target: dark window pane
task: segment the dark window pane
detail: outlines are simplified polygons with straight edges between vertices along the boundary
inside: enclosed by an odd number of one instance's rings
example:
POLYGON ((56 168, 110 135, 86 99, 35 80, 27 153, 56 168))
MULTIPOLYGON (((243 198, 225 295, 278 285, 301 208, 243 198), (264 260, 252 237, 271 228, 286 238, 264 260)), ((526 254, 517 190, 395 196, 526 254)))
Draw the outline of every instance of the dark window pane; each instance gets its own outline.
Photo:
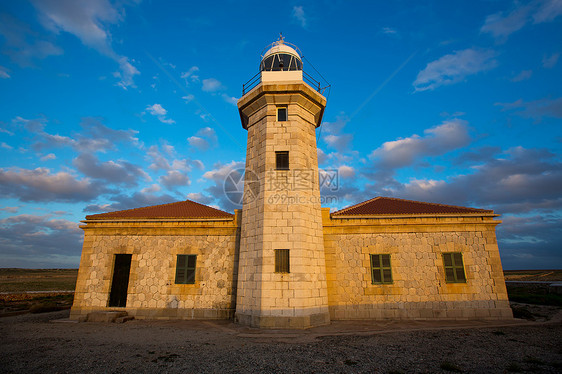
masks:
POLYGON ((453 253, 454 258, 454 262, 455 266, 463 266, 462 258, 462 254, 460 253, 453 253))
POLYGON ((302 63, 299 58, 288 54, 275 54, 270 56, 263 60, 260 67, 261 71, 289 71, 302 70, 302 63))
POLYGON ((276 152, 276 168, 282 170, 288 170, 289 168, 289 152, 287 151, 284 151, 280 152, 276 152))
POLYGON ((390 269, 384 269, 383 272, 383 281, 388 283, 392 282, 391 271, 390 269))
POLYGON ((278 113, 278 117, 277 120, 280 121, 287 121, 287 117, 288 113, 287 112, 287 108, 278 108, 277 113, 278 113))
POLYGON ((187 270, 186 279, 186 283, 191 284, 195 282, 195 269, 189 269, 187 270))
POLYGON ((196 256, 194 255, 190 255, 185 257, 188 257, 187 263, 187 267, 190 268, 195 268, 196 264, 196 256))
POLYGON ((186 269, 177 267, 176 272, 176 278, 175 283, 177 284, 181 284, 185 283, 185 270, 186 269))
POLYGON ((296 58, 292 56, 291 59, 289 70, 293 71, 297 70, 296 58))
POLYGON ((452 257, 450 253, 445 253, 447 254, 443 254, 443 257, 445 266, 452 266, 452 257))
POLYGON ((390 255, 381 255, 382 259, 382 266, 385 267, 390 267, 390 255))
POLYGON ((379 267, 379 259, 378 255, 374 255, 372 254, 370 255, 371 261, 371 268, 375 268, 379 267))
POLYGON ((196 259, 197 255, 177 255, 176 275, 175 284, 191 284, 195 283, 196 259))
POLYGON ((264 71, 270 71, 272 68, 274 57, 275 56, 271 56, 263 60, 261 70, 264 71))
POLYGON ((446 268, 445 271, 446 277, 446 281, 450 282, 454 282, 455 278, 454 277, 454 272, 453 268, 446 268))
POLYGON ((289 273, 289 250, 287 249, 276 249, 275 252, 275 272, 280 273, 289 273))
POLYGON ((372 271, 373 277, 373 283, 381 283, 382 281, 381 273, 379 269, 373 269, 373 273, 372 271))
POLYGON ((457 281, 461 282, 462 281, 466 281, 465 277, 464 270, 461 266, 460 268, 456 268, 456 273, 457 281))
POLYGON ((186 256, 184 255, 178 255, 177 258, 177 267, 180 268, 184 268, 186 265, 186 256))

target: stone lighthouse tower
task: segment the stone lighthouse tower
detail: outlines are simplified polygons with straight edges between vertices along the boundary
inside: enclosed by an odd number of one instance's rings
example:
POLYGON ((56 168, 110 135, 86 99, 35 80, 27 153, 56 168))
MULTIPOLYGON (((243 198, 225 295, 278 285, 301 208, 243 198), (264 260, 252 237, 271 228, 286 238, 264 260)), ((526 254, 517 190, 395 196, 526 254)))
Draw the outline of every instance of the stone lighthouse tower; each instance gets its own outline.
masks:
POLYGON ((239 323, 265 328, 306 328, 329 323, 327 286, 319 185, 317 152, 315 131, 320 125, 326 102, 325 97, 303 80, 303 65, 300 53, 280 38, 263 54, 259 73, 250 82, 238 104, 242 125, 248 132, 244 198, 242 215, 236 314, 239 323))

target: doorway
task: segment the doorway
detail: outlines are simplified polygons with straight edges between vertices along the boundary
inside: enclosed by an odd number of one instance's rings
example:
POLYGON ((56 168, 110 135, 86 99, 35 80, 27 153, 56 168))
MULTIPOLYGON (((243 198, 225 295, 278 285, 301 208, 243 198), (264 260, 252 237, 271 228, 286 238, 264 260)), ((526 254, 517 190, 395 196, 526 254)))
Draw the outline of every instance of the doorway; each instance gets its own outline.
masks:
POLYGON ((116 254, 115 258, 112 282, 109 300, 109 307, 125 307, 126 305, 128 284, 129 280, 131 260, 132 256, 131 254, 116 254))

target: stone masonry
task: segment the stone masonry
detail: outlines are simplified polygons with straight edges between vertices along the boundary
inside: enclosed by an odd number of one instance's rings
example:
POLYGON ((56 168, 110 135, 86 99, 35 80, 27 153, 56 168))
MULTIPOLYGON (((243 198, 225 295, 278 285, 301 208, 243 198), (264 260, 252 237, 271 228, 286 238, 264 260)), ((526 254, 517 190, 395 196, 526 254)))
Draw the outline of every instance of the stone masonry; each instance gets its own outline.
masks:
POLYGON ((507 295, 495 233, 495 227, 499 222, 490 217, 474 216, 409 217, 365 218, 344 219, 331 217, 328 209, 324 209, 324 237, 331 320, 358 319, 499 319, 512 317, 507 295), (393 284, 371 284, 369 254, 391 254, 393 284), (466 283, 446 283, 442 257, 442 252, 459 252, 463 254, 466 283))
POLYGON ((238 215, 234 219, 215 221, 158 220, 99 222, 91 222, 82 227, 85 231, 85 237, 71 318, 77 319, 92 311, 125 309, 128 313, 136 318, 166 319, 173 318, 191 319, 196 318, 216 319, 217 318, 233 318, 235 305, 239 232, 238 215), (107 307, 113 271, 114 254, 132 254, 132 259, 126 308, 111 308, 107 307), (195 284, 174 284, 176 254, 197 254, 198 258, 195 284))
POLYGON ((328 301, 319 187, 315 129, 319 124, 326 101, 322 96, 302 82, 273 82, 263 83, 238 102, 243 125, 248 131, 246 170, 253 172, 259 182, 259 190, 246 177, 241 233, 240 259, 236 319, 242 323, 257 327, 302 328, 329 323, 328 301), (275 249, 289 249, 291 269, 290 273, 274 273, 275 249), (290 170, 276 170, 276 154, 279 150, 289 152, 290 170), (277 111, 279 107, 287 108, 288 121, 277 122, 277 111))

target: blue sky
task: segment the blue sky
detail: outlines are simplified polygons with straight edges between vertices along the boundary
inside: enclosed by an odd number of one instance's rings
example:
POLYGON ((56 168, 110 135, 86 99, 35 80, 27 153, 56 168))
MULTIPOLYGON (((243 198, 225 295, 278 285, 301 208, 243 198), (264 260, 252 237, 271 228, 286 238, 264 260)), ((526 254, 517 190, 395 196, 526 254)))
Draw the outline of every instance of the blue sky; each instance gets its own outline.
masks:
POLYGON ((304 70, 313 73, 310 63, 332 84, 323 124, 317 132, 320 168, 339 170, 339 190, 322 192, 337 199, 330 206, 338 209, 379 195, 491 209, 502 215, 497 235, 505 269, 562 268, 562 91, 562 0, 514 1, 345 1, 226 2, 63 0, 5 1, 0 1, 0 267, 78 267, 83 232, 76 225, 88 214, 190 199, 231 211, 236 207, 222 193, 224 176, 245 164, 246 132, 241 126, 236 104, 242 85, 258 71, 260 53, 283 32, 286 40, 297 45, 306 57, 304 70))

